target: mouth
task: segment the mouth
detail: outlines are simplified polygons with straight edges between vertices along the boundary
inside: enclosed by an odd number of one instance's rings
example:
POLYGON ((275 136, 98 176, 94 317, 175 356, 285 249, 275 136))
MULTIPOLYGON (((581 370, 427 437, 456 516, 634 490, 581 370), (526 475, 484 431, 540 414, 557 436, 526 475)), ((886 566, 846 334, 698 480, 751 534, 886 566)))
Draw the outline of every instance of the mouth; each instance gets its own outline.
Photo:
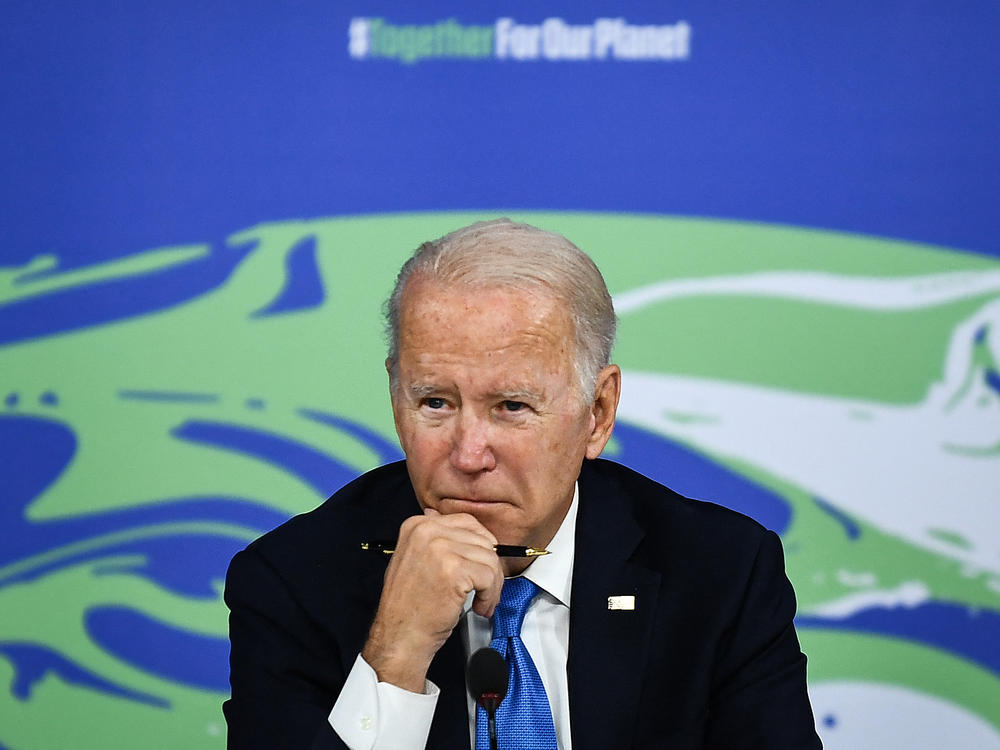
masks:
POLYGON ((477 497, 459 497, 447 496, 442 498, 442 502, 476 503, 480 503, 487 504, 501 502, 501 500, 493 498, 477 497))
POLYGON ((484 508, 498 505, 504 503, 504 500, 492 498, 471 498, 449 497, 442 497, 438 505, 449 508, 462 509, 484 508))

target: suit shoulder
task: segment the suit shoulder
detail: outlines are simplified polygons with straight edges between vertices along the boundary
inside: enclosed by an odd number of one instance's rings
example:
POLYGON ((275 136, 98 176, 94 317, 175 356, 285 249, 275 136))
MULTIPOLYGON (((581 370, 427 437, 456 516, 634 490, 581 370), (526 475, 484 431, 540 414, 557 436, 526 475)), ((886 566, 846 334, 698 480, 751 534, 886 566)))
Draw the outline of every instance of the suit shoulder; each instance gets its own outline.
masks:
POLYGON ((292 557, 300 564, 317 555, 327 557, 350 544, 351 552, 380 515, 388 516, 397 508, 409 507, 413 495, 404 462, 400 461, 384 465, 363 474, 345 485, 315 509, 295 516, 252 542, 248 547, 275 564, 292 557))
POLYGON ((713 502, 688 498, 632 469, 612 461, 599 459, 589 462, 586 468, 612 491, 626 499, 640 524, 649 532, 655 533, 659 530, 672 536, 685 535, 693 541, 711 540, 714 547, 720 542, 736 542, 740 540, 755 547, 768 530, 751 517, 713 502))

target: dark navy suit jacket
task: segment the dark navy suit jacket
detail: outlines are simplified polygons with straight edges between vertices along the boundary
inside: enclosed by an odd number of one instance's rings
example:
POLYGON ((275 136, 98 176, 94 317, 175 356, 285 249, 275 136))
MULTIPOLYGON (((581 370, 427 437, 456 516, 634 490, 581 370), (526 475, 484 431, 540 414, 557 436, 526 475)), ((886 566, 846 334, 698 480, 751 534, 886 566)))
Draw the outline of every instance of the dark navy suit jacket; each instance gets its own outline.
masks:
MULTIPOLYGON (((793 629, 794 593, 785 575, 779 538, 751 519, 714 504, 689 500, 616 463, 586 460, 580 474, 568 665, 568 680, 573 750, 606 750, 621 748, 789 750, 820 748, 806 691, 806 662, 793 629), (635 610, 608 610, 608 596, 635 595, 635 610)), ((231 748, 344 748, 326 720, 358 653, 363 647, 381 592, 386 556, 360 551, 362 539, 395 539, 402 519, 420 512, 403 462, 377 468, 343 488, 316 510, 296 517, 256 541, 234 558, 226 580, 226 601, 230 608, 232 698, 224 704, 231 748)), ((437 655, 428 675, 441 689, 427 748, 469 748, 463 647, 456 631, 437 655)))

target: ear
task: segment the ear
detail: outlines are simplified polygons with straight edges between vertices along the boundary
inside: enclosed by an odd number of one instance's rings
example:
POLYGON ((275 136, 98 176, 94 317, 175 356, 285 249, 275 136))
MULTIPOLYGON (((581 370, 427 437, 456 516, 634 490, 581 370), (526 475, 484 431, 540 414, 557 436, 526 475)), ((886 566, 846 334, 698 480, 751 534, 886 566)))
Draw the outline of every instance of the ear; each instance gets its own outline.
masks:
POLYGON ((595 389, 594 401, 591 406, 591 416, 592 424, 586 447, 586 458, 591 459, 597 458, 601 454, 611 435, 615 420, 621 389, 621 372, 619 366, 611 364, 607 366, 599 373, 595 389))

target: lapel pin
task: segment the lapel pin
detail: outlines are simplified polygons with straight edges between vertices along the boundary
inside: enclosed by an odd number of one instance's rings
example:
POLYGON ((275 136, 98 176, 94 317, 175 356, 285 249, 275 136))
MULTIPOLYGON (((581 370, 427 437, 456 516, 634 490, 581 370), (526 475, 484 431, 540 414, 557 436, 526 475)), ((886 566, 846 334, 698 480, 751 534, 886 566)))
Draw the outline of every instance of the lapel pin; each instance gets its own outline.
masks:
POLYGON ((608 597, 608 610, 615 610, 630 611, 635 610, 635 595, 619 595, 608 597))

